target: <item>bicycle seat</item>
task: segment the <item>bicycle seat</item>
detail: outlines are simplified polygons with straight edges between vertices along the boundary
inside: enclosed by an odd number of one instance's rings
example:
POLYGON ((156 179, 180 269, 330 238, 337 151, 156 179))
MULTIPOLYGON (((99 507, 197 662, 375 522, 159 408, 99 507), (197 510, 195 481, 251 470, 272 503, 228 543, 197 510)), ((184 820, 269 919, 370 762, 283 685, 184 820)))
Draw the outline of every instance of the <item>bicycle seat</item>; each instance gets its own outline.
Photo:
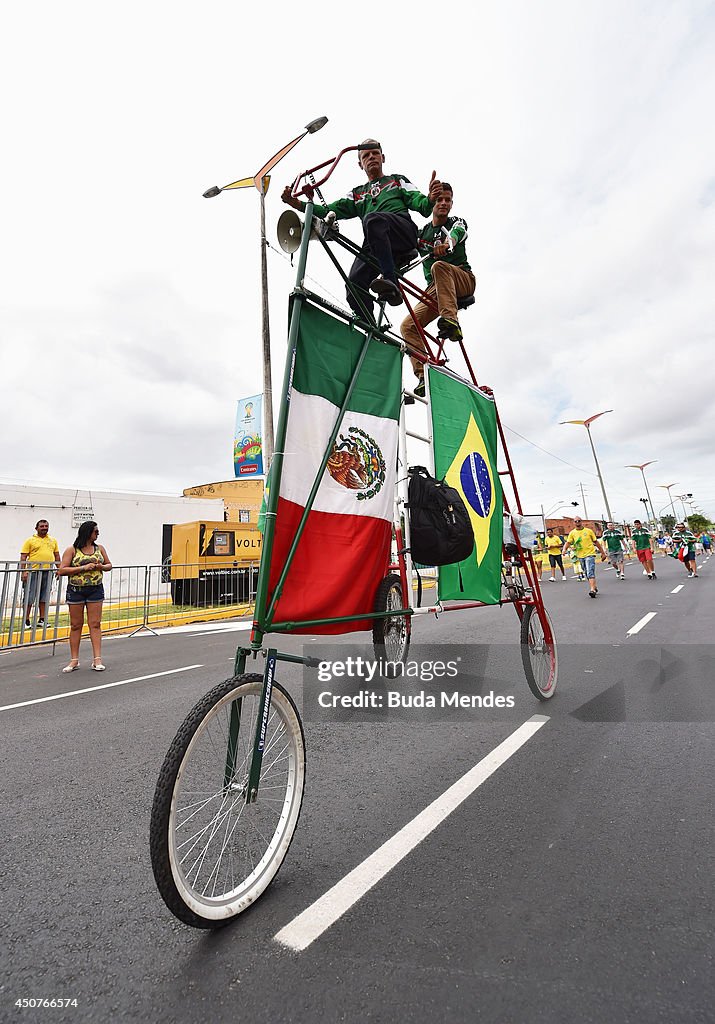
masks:
POLYGON ((458 299, 457 305, 459 309, 465 309, 469 307, 475 303, 475 295, 474 294, 459 298, 458 299))

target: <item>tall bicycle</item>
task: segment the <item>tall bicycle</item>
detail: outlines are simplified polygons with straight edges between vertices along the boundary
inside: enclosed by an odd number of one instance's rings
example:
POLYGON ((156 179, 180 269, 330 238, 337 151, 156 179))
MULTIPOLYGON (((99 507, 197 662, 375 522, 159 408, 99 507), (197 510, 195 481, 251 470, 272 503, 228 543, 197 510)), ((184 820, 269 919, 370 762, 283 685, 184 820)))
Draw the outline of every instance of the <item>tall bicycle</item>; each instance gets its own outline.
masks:
POLYGON ((501 480, 510 481, 515 514, 523 511, 492 390, 478 384, 462 341, 460 345, 469 378, 461 378, 447 369, 443 340, 426 332, 415 320, 412 302, 432 300, 404 275, 415 265, 415 254, 403 255, 398 287, 426 346, 423 353, 412 352, 426 364, 426 398, 402 390, 401 369, 405 343, 388 325, 383 304, 378 320, 348 313, 304 287, 309 243, 314 236, 348 287, 350 283, 332 250, 335 245, 355 254, 360 250, 328 221, 313 220, 313 198, 352 146, 295 178, 292 194, 307 198, 304 229, 296 216, 289 232, 298 251, 296 284, 292 293, 285 374, 267 504, 264 537, 250 643, 237 649, 233 676, 217 685, 196 704, 178 730, 161 768, 152 807, 150 845, 153 870, 161 896, 178 919, 197 928, 221 928, 256 901, 275 878, 294 836, 302 804, 306 768, 305 737, 296 704, 276 677, 281 663, 317 667, 318 660, 285 653, 263 642, 269 633, 340 633, 371 629, 376 658, 395 663, 407 657, 414 616, 511 603, 519 617, 522 659, 528 686, 538 700, 549 700, 555 693, 558 665, 553 627, 544 606, 531 549, 523 548, 501 480), (479 599, 455 599, 454 574, 441 573, 438 603, 424 608, 414 600, 407 490, 407 437, 426 442, 437 473, 440 441, 433 411, 441 389, 471 401, 474 416, 486 409, 484 458, 466 448, 464 467, 489 476, 488 498, 480 497, 481 513, 489 502, 489 530, 499 529, 497 554, 500 570, 479 599), (407 429, 405 404, 421 403, 433 417, 427 434, 407 429), (502 507, 512 535, 502 544, 502 507), (497 455, 502 455, 506 467, 497 469, 497 455))

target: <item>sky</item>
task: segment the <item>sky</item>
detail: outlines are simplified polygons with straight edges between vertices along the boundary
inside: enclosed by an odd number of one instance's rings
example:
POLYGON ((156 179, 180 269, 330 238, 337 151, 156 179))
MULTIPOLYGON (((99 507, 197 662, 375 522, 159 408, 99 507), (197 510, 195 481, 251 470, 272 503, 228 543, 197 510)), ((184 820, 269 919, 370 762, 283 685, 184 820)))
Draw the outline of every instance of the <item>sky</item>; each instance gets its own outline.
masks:
MULTIPOLYGON (((41 1, 5 11, 0 81, 4 101, 0 201, 0 417, 0 481, 177 493, 187 486, 231 478, 235 400, 262 391, 259 202, 256 190, 235 190, 206 201, 204 190, 250 175, 316 116, 328 115, 327 127, 303 140, 276 170, 266 203, 274 393, 280 391, 285 351, 287 298, 295 273, 275 242, 281 187, 298 173, 370 135, 382 140, 388 170, 401 171, 425 190, 432 170, 454 186, 454 211, 469 223, 468 257, 477 277, 477 303, 461 317, 466 345, 480 381, 494 388, 526 512, 577 510, 595 518, 605 511, 585 429, 558 423, 612 408, 592 429, 613 515, 629 521, 642 514, 642 475, 627 464, 657 460, 646 471, 656 513, 669 502, 662 484, 672 483, 715 519, 713 370, 715 201, 715 6, 700 0, 629 2, 555 0, 457 3, 442 17, 426 2, 403 8, 357 8, 318 2, 305 14, 296 6, 127 2, 117 8, 79 0, 68 6, 41 1)), ((309 286, 342 300, 341 283, 315 245, 308 260, 309 286)), ((364 179, 348 154, 325 189, 334 199, 364 179)), ((344 232, 359 240, 359 224, 351 222, 344 232)), ((462 371, 455 346, 449 368, 462 371)))

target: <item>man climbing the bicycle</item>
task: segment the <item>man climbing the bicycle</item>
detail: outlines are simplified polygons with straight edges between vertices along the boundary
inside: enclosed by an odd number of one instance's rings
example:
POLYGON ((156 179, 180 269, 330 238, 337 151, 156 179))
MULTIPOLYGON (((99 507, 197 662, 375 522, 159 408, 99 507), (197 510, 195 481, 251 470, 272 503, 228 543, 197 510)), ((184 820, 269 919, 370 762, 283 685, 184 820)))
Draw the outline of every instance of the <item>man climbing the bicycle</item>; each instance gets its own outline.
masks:
MULTIPOLYGON (((418 250, 421 256, 427 255, 423 266, 428 288, 425 292, 437 308, 422 302, 416 304, 413 311, 401 324, 401 335, 413 350, 425 352, 425 345, 415 320, 424 328, 439 316, 438 329, 440 336, 459 342, 463 337, 457 314, 458 300, 474 294, 476 282, 467 259, 465 244, 467 233, 467 225, 463 218, 452 216, 453 190, 450 184, 442 182, 441 193, 435 201, 431 220, 421 230, 418 240, 418 250)), ((418 382, 415 393, 424 396, 424 365, 418 358, 410 357, 418 382)))
MULTIPOLYGON (((441 185, 433 171, 427 196, 421 193, 403 174, 384 174, 384 156, 381 145, 376 139, 368 138, 358 145, 359 165, 367 176, 367 182, 355 187, 343 198, 326 205, 314 205, 314 215, 322 218, 332 211, 338 219, 361 218, 365 244, 349 271, 349 281, 353 287, 347 289, 347 302, 358 316, 372 315, 374 307, 370 289, 392 306, 401 305, 402 298, 398 285, 396 259, 416 249, 418 233, 409 210, 428 218, 441 191, 441 185), (379 264, 380 276, 373 264, 379 264), (365 257, 372 257, 372 262, 366 261, 365 257)), ((285 187, 281 200, 299 211, 304 211, 306 204, 292 196, 290 186, 285 187)))

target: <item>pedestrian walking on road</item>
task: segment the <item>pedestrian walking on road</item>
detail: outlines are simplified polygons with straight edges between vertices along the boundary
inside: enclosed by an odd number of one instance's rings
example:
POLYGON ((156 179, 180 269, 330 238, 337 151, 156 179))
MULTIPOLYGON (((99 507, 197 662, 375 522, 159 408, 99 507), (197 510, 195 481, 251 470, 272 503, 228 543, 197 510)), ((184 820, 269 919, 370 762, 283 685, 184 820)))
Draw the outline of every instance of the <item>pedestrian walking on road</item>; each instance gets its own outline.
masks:
POLYGON ((555 571, 558 566, 561 573, 563 582, 567 581, 563 562, 562 551, 564 542, 562 537, 554 531, 552 527, 547 527, 544 543, 545 552, 542 556, 542 577, 547 564, 546 559, 547 555, 551 573, 549 581, 556 581, 555 571))
POLYGON ((599 592, 596 584, 595 571, 596 549, 600 550, 602 561, 606 559, 605 550, 591 529, 583 526, 583 520, 577 516, 574 520, 574 528, 568 535, 563 550, 564 554, 572 547, 576 556, 580 560, 581 566, 589 585, 589 597, 594 599, 599 592))
POLYGON ((657 577, 654 570, 653 555, 653 550, 652 546, 653 542, 651 533, 644 527, 639 519, 635 519, 633 528, 631 532, 632 539, 635 545, 636 553, 638 560, 643 566, 649 580, 655 580, 657 577))
POLYGON ((99 531, 96 522, 88 521, 80 526, 74 545, 64 551, 58 575, 69 576, 66 599, 69 607, 70 621, 70 662, 63 670, 64 674, 73 672, 80 668, 79 657, 80 642, 85 618, 85 608, 93 655, 91 669, 100 673, 106 669, 101 659, 101 621, 104 596, 103 573, 111 571, 112 566, 105 548, 97 542, 99 531))
POLYGON ((676 526, 676 530, 673 536, 675 551, 683 550, 682 561, 689 578, 698 578, 695 551, 695 537, 691 530, 681 523, 676 526))
POLYGON ((616 527, 612 522, 607 522, 607 528, 601 538, 606 544, 608 560, 610 565, 616 570, 618 580, 625 580, 624 566, 625 566, 624 556, 625 542, 625 536, 620 527, 616 527))
POLYGON ((53 571, 60 565, 60 556, 56 539, 49 535, 49 521, 42 519, 36 523, 36 533, 25 541, 21 547, 20 558, 21 579, 24 591, 23 604, 26 628, 31 626, 31 612, 37 600, 39 614, 36 625, 44 626, 46 619, 46 605, 50 590, 53 571))

